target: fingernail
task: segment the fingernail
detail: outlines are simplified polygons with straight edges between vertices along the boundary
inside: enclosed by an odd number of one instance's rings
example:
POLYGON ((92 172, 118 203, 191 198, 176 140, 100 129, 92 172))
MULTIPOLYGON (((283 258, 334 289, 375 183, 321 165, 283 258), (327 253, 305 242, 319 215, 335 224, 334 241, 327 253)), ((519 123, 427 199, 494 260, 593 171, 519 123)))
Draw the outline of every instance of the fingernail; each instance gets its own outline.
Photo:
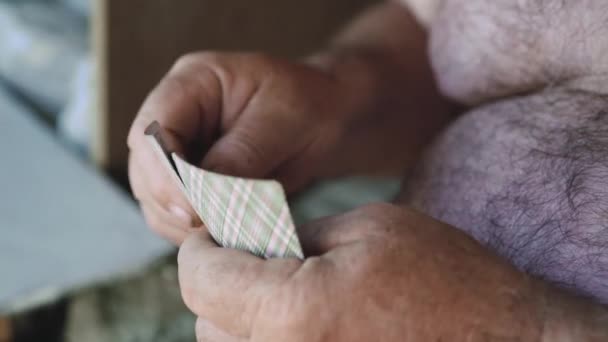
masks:
POLYGON ((170 205, 169 207, 169 211, 178 219, 189 226, 192 226, 193 222, 193 220, 191 216, 187 211, 180 207, 176 205, 170 205))

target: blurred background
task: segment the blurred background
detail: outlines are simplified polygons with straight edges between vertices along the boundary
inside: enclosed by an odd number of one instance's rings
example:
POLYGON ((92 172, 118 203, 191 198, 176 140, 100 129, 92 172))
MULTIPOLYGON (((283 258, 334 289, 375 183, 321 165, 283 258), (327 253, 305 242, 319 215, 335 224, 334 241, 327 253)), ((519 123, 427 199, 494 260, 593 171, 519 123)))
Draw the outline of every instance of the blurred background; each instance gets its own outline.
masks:
MULTIPOLYGON (((131 122, 145 96, 180 55, 197 50, 258 50, 295 58, 306 55, 322 47, 337 29, 375 0, 272 0, 258 1, 234 0, 0 0, 0 341, 194 341, 194 318, 184 307, 179 296, 176 276, 175 249, 148 232, 129 191, 126 179, 127 151, 125 140, 131 122)), ((349 179, 316 186, 291 204, 296 222, 341 211, 370 201, 391 198, 398 189, 398 180, 349 179)))

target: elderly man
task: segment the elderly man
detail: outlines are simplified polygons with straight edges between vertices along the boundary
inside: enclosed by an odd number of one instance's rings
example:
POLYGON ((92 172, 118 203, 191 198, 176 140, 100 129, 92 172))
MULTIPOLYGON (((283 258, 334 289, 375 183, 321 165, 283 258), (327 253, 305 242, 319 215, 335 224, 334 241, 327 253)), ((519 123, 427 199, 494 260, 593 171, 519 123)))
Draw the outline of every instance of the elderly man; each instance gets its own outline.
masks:
POLYGON ((131 183, 150 225, 159 233, 181 245, 179 260, 181 290, 186 304, 198 317, 197 333, 201 341, 608 341, 608 313, 601 303, 608 303, 608 3, 604 0, 440 0, 382 4, 368 11, 333 41, 328 50, 299 63, 257 54, 195 53, 182 58, 147 99, 133 125, 129 138, 131 183), (142 136, 146 126, 155 119, 170 133, 170 145, 204 168, 245 177, 277 178, 290 191, 301 189, 315 179, 348 174, 406 173, 401 196, 394 203, 376 204, 309 224, 299 229, 307 260, 262 260, 241 251, 218 248, 200 226, 192 209, 171 182, 142 136))

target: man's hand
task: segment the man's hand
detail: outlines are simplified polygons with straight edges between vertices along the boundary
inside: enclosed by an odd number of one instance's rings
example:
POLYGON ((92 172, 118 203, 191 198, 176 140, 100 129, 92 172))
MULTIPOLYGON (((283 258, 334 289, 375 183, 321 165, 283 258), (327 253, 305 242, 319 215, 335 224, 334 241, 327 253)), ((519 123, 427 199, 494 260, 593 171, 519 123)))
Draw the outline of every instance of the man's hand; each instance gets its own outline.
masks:
POLYGON ((199 341, 481 341, 539 341, 545 320, 546 287, 514 269, 488 252, 460 231, 413 211, 387 204, 376 204, 343 215, 322 220, 301 228, 301 239, 307 255, 316 255, 303 262, 296 260, 262 260, 241 251, 218 248, 206 234, 193 235, 182 245, 179 255, 179 272, 182 295, 189 308, 199 316, 197 331, 199 341))
POLYGON ((297 63, 258 54, 202 53, 188 55, 180 60, 146 100, 131 129, 128 141, 130 148, 129 174, 132 187, 152 228, 178 244, 192 227, 201 226, 190 206, 166 173, 145 141, 143 134, 148 124, 155 120, 169 133, 165 138, 169 148, 187 157, 189 161, 211 170, 243 177, 276 178, 290 191, 299 189, 317 177, 329 177, 350 174, 400 175, 416 161, 421 151, 435 134, 451 119, 452 105, 438 93, 426 52, 427 37, 424 30, 404 7, 394 2, 388 2, 372 8, 336 37, 329 50, 315 55, 305 63, 297 63))
POLYGON ((130 150, 129 175, 133 190, 151 227, 167 239, 180 243, 191 228, 201 225, 191 207, 162 166, 144 138, 144 129, 155 119, 167 131, 169 147, 205 169, 243 177, 260 178, 272 177, 282 182, 289 192, 298 189, 316 177, 318 169, 330 155, 348 120, 346 116, 353 111, 355 101, 348 87, 330 73, 310 66, 256 54, 234 54, 200 53, 182 58, 146 100, 132 127, 128 140, 130 150))

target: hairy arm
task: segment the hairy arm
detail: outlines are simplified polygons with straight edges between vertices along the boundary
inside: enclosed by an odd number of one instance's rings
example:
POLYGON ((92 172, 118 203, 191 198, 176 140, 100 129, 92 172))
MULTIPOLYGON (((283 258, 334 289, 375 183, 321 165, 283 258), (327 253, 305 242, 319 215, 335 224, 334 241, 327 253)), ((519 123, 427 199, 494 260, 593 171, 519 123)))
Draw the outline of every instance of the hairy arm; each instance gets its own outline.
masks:
MULTIPOLYGON (((536 276, 552 286, 601 303, 608 303, 608 163, 608 130, 608 97, 571 88, 550 89, 533 95, 508 99, 480 107, 462 116, 437 140, 415 172, 410 175, 402 193, 401 201, 466 232, 526 273, 536 276)), ((546 308, 547 324, 545 332, 549 336, 579 336, 565 341, 595 341, 589 337, 600 336, 597 341, 605 340, 607 312, 584 299, 577 299, 547 286, 546 308), (588 324, 596 328, 584 328, 588 324)))
POLYGON ((474 105, 500 98, 537 91, 545 87, 558 85, 582 79, 595 78, 606 74, 608 67, 605 56, 608 51, 608 3, 601 0, 523 0, 519 1, 503 0, 488 1, 478 0, 440 0, 441 4, 432 20, 430 51, 433 66, 443 93, 461 102, 474 105))
POLYGON ((400 175, 417 160, 421 151, 441 128, 452 119, 453 104, 439 93, 431 68, 427 52, 428 36, 426 30, 407 7, 395 1, 387 1, 368 10, 334 38, 327 50, 312 57, 310 62, 332 72, 338 78, 354 86, 353 93, 359 97, 358 112, 346 132, 351 138, 343 140, 348 143, 340 147, 335 159, 324 173, 328 175, 339 175, 349 173, 393 174, 400 175))
POLYGON ((533 0, 516 1, 444 0, 432 21, 431 58, 442 92, 461 103, 482 106, 462 116, 437 139, 417 169, 406 180, 401 200, 468 233, 525 272, 543 279, 549 286, 546 299, 544 341, 604 341, 607 335, 606 309, 591 302, 608 303, 608 147, 608 126, 605 52, 608 48, 607 31, 608 7, 605 2, 592 0, 572 1, 533 0), (583 298, 570 297, 568 291, 583 298))
POLYGON ((478 108, 462 117, 441 136, 411 179, 406 191, 408 199, 430 214, 465 230, 524 270, 596 298, 604 302, 608 302, 608 152, 608 98, 571 89, 549 90, 532 96, 511 99, 478 108))
MULTIPOLYGON (((594 302, 608 303, 608 169, 608 114, 608 99, 603 96, 600 81, 603 73, 601 29, 606 7, 601 1, 559 1, 531 0, 518 2, 469 0, 421 1, 405 1, 422 23, 430 25, 432 36, 430 50, 434 73, 444 94, 465 105, 477 105, 507 98, 465 114, 439 137, 418 168, 406 179, 402 201, 463 230, 525 272, 543 279, 537 296, 542 299, 537 307, 543 320, 542 341, 605 341, 608 336, 608 311, 594 302), (583 24, 575 18, 587 18, 583 24)), ((419 40, 403 40, 396 37, 415 30, 402 28, 403 17, 392 14, 387 4, 366 17, 339 38, 337 46, 356 47, 355 51, 369 51, 369 47, 383 46, 370 50, 388 62, 374 65, 402 65, 401 71, 419 63, 401 63, 385 56, 396 57, 403 61, 416 56, 407 54, 425 49, 419 40), (418 41, 419 50, 409 50, 408 42, 418 41)), ((408 93, 403 91, 406 72, 400 72, 388 82, 371 82, 385 93, 384 102, 373 103, 386 113, 387 103, 408 93)), ((421 116, 402 117, 415 120, 396 127, 406 137, 411 131, 402 127, 419 129, 421 116)), ((401 141, 402 154, 411 155, 411 145, 418 149, 425 144, 406 145, 410 136, 401 141)), ((409 14, 410 24, 420 26, 409 14)), ((432 79, 432 72, 426 77, 409 79, 432 79)), ((398 105, 398 111, 408 106, 398 105)), ((369 75, 383 75, 376 71, 369 75)))
POLYGON ((456 122, 437 143, 430 162, 423 166, 428 179, 436 179, 428 194, 441 193, 442 210, 433 212, 457 221, 455 225, 468 230, 523 268, 575 288, 608 303, 608 186, 606 182, 608 151, 608 122, 605 116, 608 100, 604 84, 606 66, 601 59, 608 47, 607 32, 608 4, 597 0, 567 1, 545 0, 526 0, 522 1, 444 0, 432 23, 432 57, 435 73, 444 92, 464 103, 489 103, 498 99, 504 100, 478 108, 456 122), (466 200, 457 200, 467 192, 466 200))

